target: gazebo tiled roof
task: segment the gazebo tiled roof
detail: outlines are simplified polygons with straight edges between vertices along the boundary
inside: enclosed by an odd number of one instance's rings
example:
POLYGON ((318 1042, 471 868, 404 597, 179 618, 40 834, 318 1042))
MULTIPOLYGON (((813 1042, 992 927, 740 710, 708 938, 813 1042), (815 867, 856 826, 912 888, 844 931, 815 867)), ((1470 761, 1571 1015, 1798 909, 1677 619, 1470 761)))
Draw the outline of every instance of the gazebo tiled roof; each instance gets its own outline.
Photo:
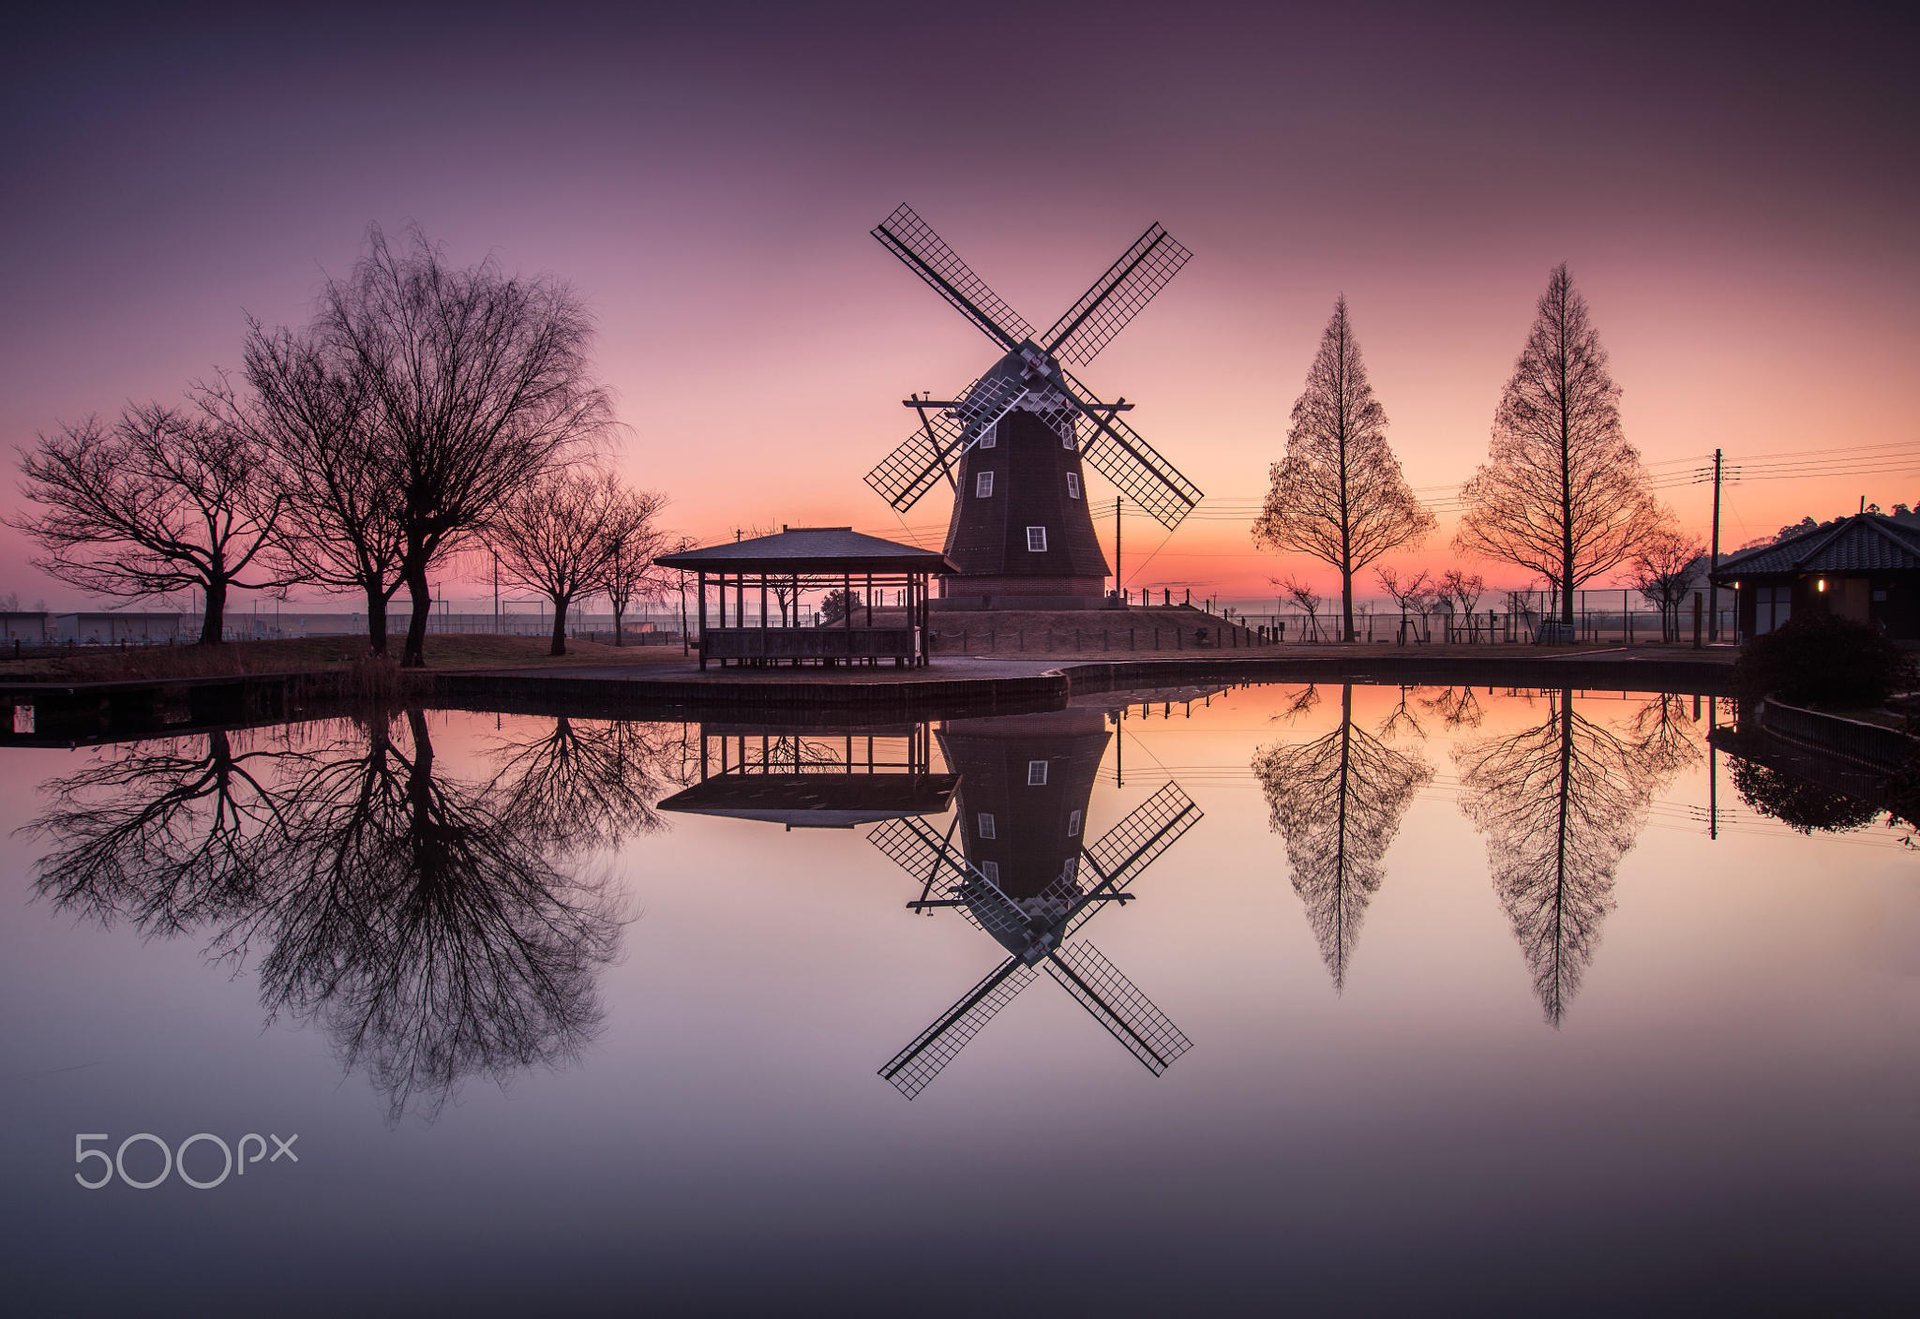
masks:
POLYGON ((912 572, 947 574, 956 570, 942 553, 858 533, 847 527, 788 527, 777 533, 658 557, 658 565, 694 571, 759 574, 814 573, 891 573, 912 572))
POLYGON ((1875 513, 1852 515, 1833 525, 1793 535, 1775 543, 1735 554, 1722 561, 1715 579, 1808 573, 1850 573, 1920 570, 1920 527, 1875 513))

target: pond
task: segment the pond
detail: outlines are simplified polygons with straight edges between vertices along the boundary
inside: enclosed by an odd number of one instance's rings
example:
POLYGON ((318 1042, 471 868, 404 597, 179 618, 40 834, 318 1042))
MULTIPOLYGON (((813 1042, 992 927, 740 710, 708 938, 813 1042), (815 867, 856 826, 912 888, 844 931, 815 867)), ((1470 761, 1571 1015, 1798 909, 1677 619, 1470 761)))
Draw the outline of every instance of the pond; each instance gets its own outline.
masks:
POLYGON ((1112 694, 1048 713, 834 728, 403 710, 70 749, 13 747, 0 754, 9 858, 0 957, 6 1027, 5 1247, 14 1312, 662 1311, 672 1313, 1273 1312, 1880 1310, 1909 1299, 1920 1170, 1920 865, 1907 827, 1866 803, 1815 829, 1762 814, 1771 769, 1731 753, 1731 704, 1688 694, 1319 684, 1112 694))

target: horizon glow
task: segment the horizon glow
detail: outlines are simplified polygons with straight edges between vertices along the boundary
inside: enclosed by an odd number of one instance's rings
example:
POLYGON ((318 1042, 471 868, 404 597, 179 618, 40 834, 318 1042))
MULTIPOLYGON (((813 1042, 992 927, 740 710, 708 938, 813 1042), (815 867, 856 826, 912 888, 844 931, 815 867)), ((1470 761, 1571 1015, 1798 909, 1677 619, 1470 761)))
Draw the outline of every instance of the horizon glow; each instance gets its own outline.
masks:
MULTIPOLYGON (((1445 501, 1485 456, 1490 419, 1552 265, 1567 260, 1611 355, 1628 436, 1657 473, 1682 470, 1720 446, 1732 464, 1836 450, 1835 475, 1730 484, 1723 505, 1723 553, 1796 519, 1920 501, 1920 265, 1911 220, 1920 209, 1899 21, 1866 9, 1820 18, 1744 10, 1740 27, 1659 13, 1443 15, 1401 4, 1300 17, 1195 6, 1178 20, 1133 6, 970 7, 966 22, 865 5, 780 9, 720 5, 685 13, 544 9, 537 24, 504 14, 383 16, 373 44, 345 10, 319 24, 275 15, 29 17, 6 89, 5 329, 0 417, 10 444, 136 399, 176 400, 188 382, 236 364, 244 317, 303 322, 323 273, 346 274, 368 226, 418 223, 461 264, 494 253, 506 269, 564 277, 596 310, 599 372, 618 397, 617 466, 630 481, 669 494, 668 524, 706 544, 753 525, 838 525, 938 545, 949 506, 937 491, 900 522, 860 479, 912 427, 908 391, 951 392, 990 363, 993 348, 866 235, 897 202, 909 201, 1001 296, 1044 325, 1154 219, 1194 250, 1194 260, 1083 375, 1209 495, 1172 539, 1143 515, 1125 522, 1125 585, 1262 600, 1270 576, 1333 577, 1304 557, 1256 553, 1248 530, 1333 299, 1343 291, 1408 481, 1426 498, 1445 501), (1074 43, 1070 61, 1033 28, 1074 43)), ((0 530, 0 590, 70 608, 83 597, 29 569, 23 538, 0 530)), ((1662 489, 1686 530, 1706 539, 1709 487, 1662 489)), ((1437 571, 1458 564, 1446 513, 1437 535, 1394 563, 1437 571)), ((1094 480, 1095 524, 1112 558, 1111 490, 1094 480)), ((1494 588, 1521 584, 1512 569, 1473 561, 1494 588)), ((478 578, 445 586, 457 603, 487 594, 478 578)))

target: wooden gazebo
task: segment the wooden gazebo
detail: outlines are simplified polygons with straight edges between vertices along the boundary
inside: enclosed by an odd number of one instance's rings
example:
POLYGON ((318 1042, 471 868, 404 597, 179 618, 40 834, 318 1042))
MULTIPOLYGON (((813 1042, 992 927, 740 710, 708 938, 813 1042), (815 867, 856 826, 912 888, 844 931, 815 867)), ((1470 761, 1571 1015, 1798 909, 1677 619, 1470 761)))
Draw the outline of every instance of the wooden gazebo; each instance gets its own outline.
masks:
POLYGON ((858 533, 844 527, 786 528, 776 534, 661 556, 656 563, 696 574, 701 669, 714 659, 725 665, 876 663, 891 658, 898 667, 927 664, 926 632, 930 577, 956 571, 943 554, 858 533), (823 589, 860 593, 861 606, 845 608, 839 620, 818 626, 801 623, 798 607, 802 592, 823 589), (900 589, 903 603, 875 610, 874 591, 900 589), (783 625, 773 599, 783 596, 793 608, 792 621, 783 625), (717 618, 709 625, 708 592, 717 587, 717 618))

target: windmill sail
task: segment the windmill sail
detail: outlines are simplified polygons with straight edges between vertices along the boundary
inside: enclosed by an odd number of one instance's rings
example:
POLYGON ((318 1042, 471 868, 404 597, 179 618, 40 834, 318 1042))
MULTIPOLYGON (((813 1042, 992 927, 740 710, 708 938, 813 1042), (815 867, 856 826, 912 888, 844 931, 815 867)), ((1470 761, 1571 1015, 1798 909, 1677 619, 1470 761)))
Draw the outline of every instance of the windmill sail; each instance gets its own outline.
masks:
POLYGON ((991 374, 975 382, 953 406, 928 414, 926 427, 916 431, 867 474, 865 482, 899 511, 907 511, 925 495, 968 447, 977 442, 1027 395, 1027 389, 1012 377, 991 374))
MULTIPOLYGON (((1086 849, 1086 855, 1105 887, 1117 892, 1123 890, 1203 816, 1203 812, 1177 784, 1169 782, 1086 849)), ((1082 910, 1067 927, 1070 934, 1097 906, 1082 910)))
POLYGON ((1008 1003, 1034 978, 1033 968, 1014 958, 1009 957, 878 1071, 910 1101, 927 1086, 998 1011, 1008 1003))
POLYGON ((1011 349, 1034 336, 1031 326, 974 273, 958 255, 909 206, 902 204, 873 230, 871 234, 903 261, 911 270, 1003 348, 1011 349))
POLYGON ((969 878, 969 873, 957 850, 925 821, 917 817, 903 816, 886 821, 867 835, 868 841, 926 888, 943 891, 969 878))
POLYGON ((1066 313, 1046 334, 1045 351, 1061 359, 1085 366, 1169 282, 1191 256, 1191 252, 1171 237, 1160 224, 1153 224, 1066 313))
POLYGON ((1063 368, 1061 374, 1082 412, 1079 421, 1083 458, 1127 497, 1171 531, 1203 498, 1202 492, 1117 415, 1103 406, 1092 392, 1063 368))
POLYGON ((1192 1047, 1192 1042, 1157 1006, 1095 947, 1084 941, 1048 958, 1047 970, 1069 993, 1155 1076, 1163 1074, 1171 1064, 1192 1047))

